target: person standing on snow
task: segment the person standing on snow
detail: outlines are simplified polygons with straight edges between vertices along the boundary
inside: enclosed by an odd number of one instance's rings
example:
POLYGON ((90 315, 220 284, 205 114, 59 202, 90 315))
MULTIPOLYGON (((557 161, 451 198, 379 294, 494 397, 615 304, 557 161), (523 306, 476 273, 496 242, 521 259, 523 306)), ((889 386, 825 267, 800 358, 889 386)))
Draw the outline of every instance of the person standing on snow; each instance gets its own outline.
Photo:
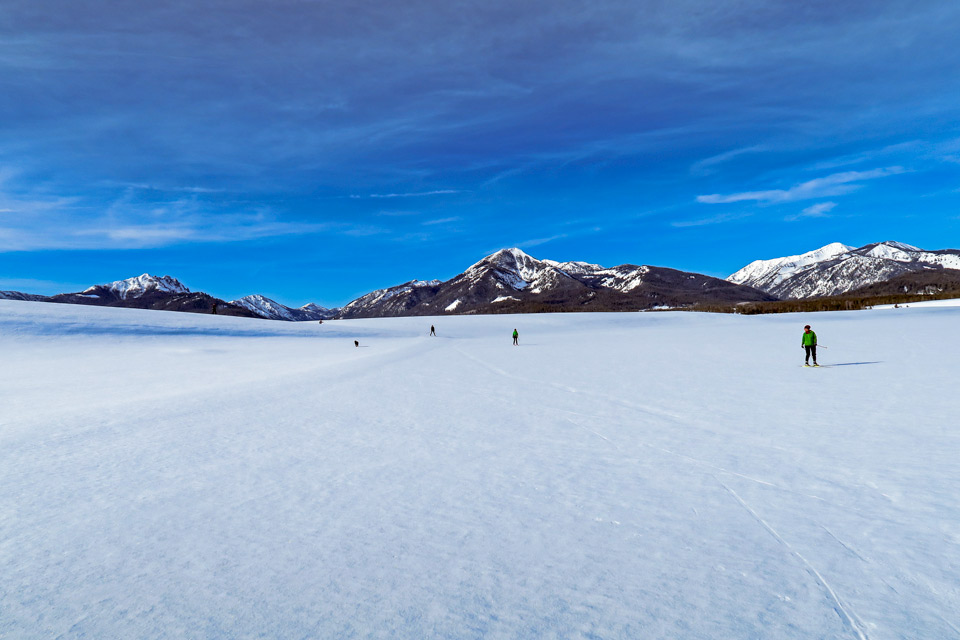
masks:
POLYGON ((432 325, 431 324, 430 331, 430 336, 436 336, 435 329, 436 328, 432 325))
POLYGON ((813 361, 813 366, 818 366, 816 353, 817 339, 816 333, 812 331, 810 325, 806 325, 804 328, 804 332, 802 335, 802 346, 805 351, 805 366, 810 366, 809 361, 812 355, 813 361))
POLYGON ((513 345, 518 346, 518 337, 519 335, 517 329, 514 329, 512 336, 513 338, 513 345))

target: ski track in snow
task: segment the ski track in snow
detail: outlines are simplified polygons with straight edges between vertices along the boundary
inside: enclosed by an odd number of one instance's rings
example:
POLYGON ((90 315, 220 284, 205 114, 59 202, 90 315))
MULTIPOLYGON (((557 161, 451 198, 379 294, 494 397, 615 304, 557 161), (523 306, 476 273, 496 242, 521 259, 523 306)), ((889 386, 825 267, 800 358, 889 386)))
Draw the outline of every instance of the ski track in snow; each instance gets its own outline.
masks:
POLYGON ((588 391, 561 383, 542 380, 536 380, 516 375, 495 366, 468 353, 462 349, 457 348, 458 353, 497 374, 527 384, 540 384, 549 386, 555 389, 574 394, 588 395, 597 399, 615 403, 629 409, 643 412, 650 415, 679 421, 680 417, 676 414, 651 407, 636 404, 607 394, 588 391))
MULTIPOLYGON (((805 493, 758 478, 725 468, 697 458, 644 442, 640 445, 656 451, 667 454, 708 469, 737 477, 765 486, 811 499, 856 513, 856 509, 836 504, 819 496, 805 493)), ((507 378, 520 381, 526 384, 542 384, 573 393, 585 394, 611 401, 609 396, 594 393, 555 383, 525 378, 509 373, 471 355, 458 348, 458 352, 473 361, 494 372, 507 378)), ((662 418, 676 422, 681 422, 675 414, 659 411, 617 399, 611 399, 627 409, 639 411, 647 415, 662 418)), ((614 440, 589 427, 568 419, 570 423, 602 439, 620 450, 620 447, 614 440)), ((601 417, 554 407, 544 407, 548 410, 567 412, 582 416, 601 419, 601 417)))
POLYGON ((860 560, 864 562, 870 562, 865 558, 858 552, 848 544, 842 540, 828 528, 825 526, 821 525, 824 530, 839 544, 848 551, 854 556, 860 560))
POLYGON ((801 554, 797 551, 767 522, 752 508, 731 488, 718 479, 717 482, 767 531, 792 555, 799 559, 803 565, 807 569, 826 592, 833 602, 837 613, 851 629, 860 640, 870 640, 863 629, 862 623, 853 611, 844 605, 834 590, 817 569, 801 554))

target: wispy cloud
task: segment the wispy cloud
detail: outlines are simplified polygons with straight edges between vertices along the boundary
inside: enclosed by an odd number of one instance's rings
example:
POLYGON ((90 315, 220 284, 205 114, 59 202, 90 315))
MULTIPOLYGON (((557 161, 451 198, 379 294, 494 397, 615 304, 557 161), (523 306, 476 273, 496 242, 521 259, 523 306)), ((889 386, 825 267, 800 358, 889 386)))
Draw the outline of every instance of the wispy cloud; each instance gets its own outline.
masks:
POLYGON ((824 217, 830 211, 836 207, 838 203, 832 202, 821 202, 804 209, 801 213, 802 216, 811 217, 824 217))
POLYGON ((516 246, 520 248, 530 248, 546 244, 556 240, 562 239, 568 237, 568 234, 558 234, 551 236, 531 239, 516 243, 516 246))
POLYGON ((392 230, 374 225, 358 224, 356 225, 336 225, 335 229, 337 233, 354 237, 366 237, 384 235, 390 234, 392 230))
POLYGON ((683 221, 675 221, 670 223, 672 227, 683 228, 719 224, 745 218, 753 215, 748 212, 739 212, 737 213, 729 213, 719 214, 711 217, 693 220, 683 221))
POLYGON ((454 194, 461 193, 461 190, 444 189, 439 190, 416 192, 377 193, 362 195, 356 194, 348 196, 352 199, 377 199, 398 198, 421 197, 426 196, 454 194))
POLYGON ((739 156, 760 152, 766 150, 761 144, 748 147, 734 149, 720 154, 703 159, 691 165, 690 170, 691 174, 702 176, 714 173, 718 170, 717 166, 727 162, 739 156))
POLYGON ((861 182, 903 173, 907 170, 902 167, 895 166, 865 171, 847 171, 800 183, 788 189, 781 189, 723 194, 700 195, 696 198, 697 202, 709 204, 721 204, 750 201, 771 204, 842 195, 847 194, 862 188, 861 182))
POLYGON ((889 163, 891 156, 906 153, 915 152, 925 145, 921 140, 912 140, 865 151, 858 153, 839 156, 820 161, 810 167, 810 171, 821 171, 868 162, 876 162, 886 158, 889 163))
POLYGON ((805 218, 818 218, 827 217, 829 212, 837 206, 836 202, 829 201, 815 204, 803 209, 800 213, 792 215, 786 217, 785 220, 789 221, 793 221, 805 218))
POLYGON ((175 186, 158 184, 107 181, 102 184, 109 187, 120 187, 139 190, 172 193, 209 194, 224 193, 224 189, 199 186, 175 186))
POLYGON ((154 248, 186 243, 233 242, 272 237, 347 231, 329 223, 288 222, 263 209, 246 212, 226 212, 189 198, 161 202, 136 200, 127 194, 104 206, 76 197, 13 195, 0 191, 0 212, 5 213, 0 220, 0 252, 46 250, 131 249, 154 248))
POLYGON ((206 216, 202 214, 181 217, 167 223, 99 218, 80 224, 64 215, 50 214, 34 220, 32 224, 0 224, 0 252, 47 250, 108 250, 156 248, 184 244, 237 242, 284 236, 303 236, 322 233, 352 233, 354 226, 340 228, 330 224, 293 223, 264 219, 259 215, 206 216))
POLYGON ((379 216, 394 217, 404 217, 417 216, 422 214, 422 212, 414 210, 382 210, 375 214, 379 216))
POLYGON ((449 217, 424 221, 422 224, 426 226, 431 225, 436 225, 443 224, 460 221, 462 217, 456 216, 452 216, 454 217, 449 217))

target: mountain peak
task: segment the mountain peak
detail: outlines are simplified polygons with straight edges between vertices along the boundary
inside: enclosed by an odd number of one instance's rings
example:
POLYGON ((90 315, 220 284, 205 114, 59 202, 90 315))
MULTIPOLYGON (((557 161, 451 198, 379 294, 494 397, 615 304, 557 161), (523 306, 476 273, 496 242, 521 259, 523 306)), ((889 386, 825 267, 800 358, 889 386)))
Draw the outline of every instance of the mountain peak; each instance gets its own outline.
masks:
POLYGON ((179 280, 170 276, 162 276, 158 277, 145 273, 140 276, 117 281, 88 288, 84 293, 92 292, 100 287, 108 289, 114 292, 122 299, 126 299, 130 297, 139 297, 151 291, 157 291, 178 294, 191 293, 179 280))
POLYGON ((833 255, 837 255, 848 252, 856 248, 839 242, 832 242, 818 249, 807 253, 825 253, 833 255))
POLYGON ((549 262, 536 259, 517 248, 506 248, 498 251, 484 258, 470 267, 464 274, 470 277, 478 278, 492 269, 498 279, 510 287, 518 290, 526 287, 548 272, 555 271, 554 267, 549 262))
POLYGON ((490 255, 478 262, 476 266, 484 264, 490 264, 511 270, 516 270, 518 266, 541 262, 518 248, 504 248, 490 255))
POLYGON ((919 252, 924 250, 915 246, 900 242, 896 241, 891 241, 887 240, 878 244, 904 251, 913 252, 919 252))
POLYGON ((296 309, 289 307, 260 294, 252 294, 232 301, 229 303, 241 307, 263 318, 276 320, 297 321, 327 319, 333 315, 333 311, 311 303, 296 309))
POLYGON ((518 248, 514 247, 512 248, 505 248, 498 251, 491 255, 490 258, 501 257, 509 255, 516 259, 531 258, 531 256, 518 248))
POLYGON ((831 260, 856 248, 837 242, 833 242, 817 249, 802 254, 787 256, 779 258, 756 260, 729 276, 726 280, 738 284, 745 284, 763 290, 776 285, 791 277, 797 273, 819 263, 831 260))
POLYGON ((309 303, 302 305, 299 309, 306 312, 315 313, 322 313, 326 314, 330 312, 330 308, 323 307, 314 303, 309 303))

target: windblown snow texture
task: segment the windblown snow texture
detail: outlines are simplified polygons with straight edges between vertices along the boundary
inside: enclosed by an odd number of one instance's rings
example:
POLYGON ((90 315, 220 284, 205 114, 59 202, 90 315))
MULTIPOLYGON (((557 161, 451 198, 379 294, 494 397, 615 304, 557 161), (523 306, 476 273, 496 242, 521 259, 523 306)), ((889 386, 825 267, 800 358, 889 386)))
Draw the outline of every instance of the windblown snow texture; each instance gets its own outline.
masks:
POLYGON ((956 377, 958 308, 910 308, 829 314, 744 316, 671 313, 475 316, 283 323, 241 318, 0 300, 0 577, 0 638, 529 638, 892 639, 960 637, 960 520, 956 377), (821 369, 803 369, 800 332, 811 323, 824 346, 821 369), (514 326, 523 338, 519 348, 510 345, 514 326), (441 337, 426 337, 432 323, 441 337))

